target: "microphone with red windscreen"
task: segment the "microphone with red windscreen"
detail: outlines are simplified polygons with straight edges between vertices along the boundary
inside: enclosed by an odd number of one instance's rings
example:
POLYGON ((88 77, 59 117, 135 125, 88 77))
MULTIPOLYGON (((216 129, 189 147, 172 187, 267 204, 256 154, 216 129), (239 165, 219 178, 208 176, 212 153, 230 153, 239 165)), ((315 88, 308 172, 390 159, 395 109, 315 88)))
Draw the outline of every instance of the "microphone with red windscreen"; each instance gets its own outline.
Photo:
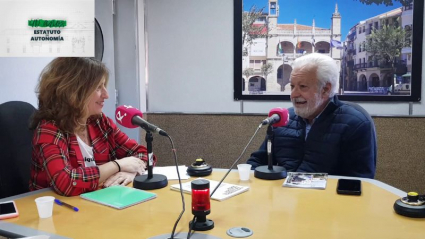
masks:
POLYGON ((132 106, 122 105, 117 108, 115 114, 115 118, 118 123, 123 126, 127 128, 133 128, 140 127, 148 131, 155 133, 157 133, 163 136, 167 136, 168 135, 165 131, 154 125, 148 122, 142 118, 143 116, 142 112, 132 106))
POLYGON ((273 155, 272 144, 274 137, 274 131, 273 127, 280 127, 288 125, 289 115, 288 110, 284 108, 273 108, 269 113, 269 117, 262 121, 262 125, 268 124, 267 135, 267 145, 266 145, 268 160, 268 165, 260 166, 256 167, 253 175, 257 178, 269 180, 275 180, 279 179, 286 178, 287 174, 286 170, 283 166, 273 165, 273 155))
POLYGON ((158 189, 167 186, 168 182, 166 176, 159 174, 153 174, 153 160, 152 143, 153 139, 152 132, 154 132, 164 136, 168 136, 168 134, 164 131, 158 127, 148 122, 142 118, 143 114, 137 109, 131 106, 124 105, 117 107, 115 114, 115 118, 118 123, 123 126, 127 128, 134 128, 139 127, 143 128, 146 132, 146 136, 145 138, 147 146, 147 151, 148 163, 147 167, 148 175, 139 175, 134 178, 133 183, 133 187, 138 189, 147 190, 158 189))
POLYGON ((269 117, 262 121, 262 125, 271 124, 275 127, 279 127, 286 126, 288 122, 289 118, 289 114, 287 109, 283 108, 273 108, 269 113, 268 115, 269 117))

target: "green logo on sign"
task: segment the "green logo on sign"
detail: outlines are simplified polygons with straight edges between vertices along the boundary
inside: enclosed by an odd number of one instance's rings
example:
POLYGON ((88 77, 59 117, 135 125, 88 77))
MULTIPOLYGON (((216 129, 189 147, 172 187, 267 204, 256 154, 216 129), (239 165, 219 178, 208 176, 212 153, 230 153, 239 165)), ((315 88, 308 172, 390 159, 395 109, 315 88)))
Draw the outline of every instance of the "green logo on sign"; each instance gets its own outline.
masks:
POLYGON ((37 19, 33 20, 28 20, 28 26, 33 27, 48 27, 52 28, 65 27, 67 24, 65 20, 50 20, 37 19))

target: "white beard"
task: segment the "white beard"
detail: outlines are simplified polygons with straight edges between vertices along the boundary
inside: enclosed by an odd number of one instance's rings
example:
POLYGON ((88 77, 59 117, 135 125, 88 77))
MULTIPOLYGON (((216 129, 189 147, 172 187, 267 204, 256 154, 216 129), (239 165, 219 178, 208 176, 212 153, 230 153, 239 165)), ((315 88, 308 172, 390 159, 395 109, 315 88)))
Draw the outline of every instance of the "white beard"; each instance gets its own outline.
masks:
POLYGON ((292 102, 295 110, 296 115, 297 115, 305 119, 309 118, 310 117, 315 113, 318 108, 324 101, 320 96, 319 93, 315 93, 315 97, 314 100, 308 101, 307 100, 306 107, 304 107, 300 108, 296 106, 295 102, 300 101, 306 101, 304 98, 300 97, 291 99, 292 102))

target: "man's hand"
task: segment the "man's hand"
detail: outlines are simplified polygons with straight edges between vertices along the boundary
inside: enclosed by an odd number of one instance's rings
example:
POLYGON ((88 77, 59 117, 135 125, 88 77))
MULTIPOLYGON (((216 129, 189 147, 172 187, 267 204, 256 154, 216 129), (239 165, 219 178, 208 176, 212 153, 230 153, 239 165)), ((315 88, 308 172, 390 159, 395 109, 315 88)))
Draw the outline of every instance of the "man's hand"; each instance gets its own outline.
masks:
POLYGON ((132 182, 134 179, 136 175, 136 172, 132 173, 126 172, 119 172, 115 174, 114 174, 107 179, 104 183, 103 186, 106 187, 117 185, 121 185, 125 186, 132 182))

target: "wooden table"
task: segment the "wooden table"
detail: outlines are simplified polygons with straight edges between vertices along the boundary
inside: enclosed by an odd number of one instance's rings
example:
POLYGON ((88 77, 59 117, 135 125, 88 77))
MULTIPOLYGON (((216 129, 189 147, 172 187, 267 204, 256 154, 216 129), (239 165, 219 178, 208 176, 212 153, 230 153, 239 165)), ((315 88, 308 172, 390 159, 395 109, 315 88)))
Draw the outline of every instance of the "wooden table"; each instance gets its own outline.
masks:
MULTIPOLYGON (((222 238, 231 238, 225 232, 232 227, 241 226, 251 229, 254 233, 250 238, 387 238, 425 238, 425 219, 408 218, 396 214, 393 209, 393 203, 405 193, 375 180, 365 179, 362 183, 362 196, 337 195, 336 190, 337 179, 329 177, 326 190, 290 188, 282 187, 283 180, 269 181, 257 179, 252 176, 249 182, 239 181, 236 171, 230 173, 225 182, 249 186, 251 190, 221 202, 211 200, 211 214, 206 217, 214 221, 216 228, 202 233, 222 238)), ((180 193, 166 188, 151 191, 159 195, 156 199, 139 204, 123 210, 118 210, 75 197, 62 197, 49 190, 14 196, 20 214, 18 218, 0 221, 0 233, 7 231, 26 236, 38 234, 50 234, 73 238, 147 238, 171 232, 173 226, 182 208, 180 193), (68 208, 55 205, 52 218, 39 219, 34 198, 51 195, 79 208, 80 212, 74 212, 68 208)), ((188 222, 192 220, 190 195, 185 194, 186 210, 177 228, 179 232, 188 232, 188 222)), ((218 180, 224 175, 224 171, 216 170, 206 178, 218 180)), ((169 184, 176 184, 178 180, 171 180, 169 184)))

